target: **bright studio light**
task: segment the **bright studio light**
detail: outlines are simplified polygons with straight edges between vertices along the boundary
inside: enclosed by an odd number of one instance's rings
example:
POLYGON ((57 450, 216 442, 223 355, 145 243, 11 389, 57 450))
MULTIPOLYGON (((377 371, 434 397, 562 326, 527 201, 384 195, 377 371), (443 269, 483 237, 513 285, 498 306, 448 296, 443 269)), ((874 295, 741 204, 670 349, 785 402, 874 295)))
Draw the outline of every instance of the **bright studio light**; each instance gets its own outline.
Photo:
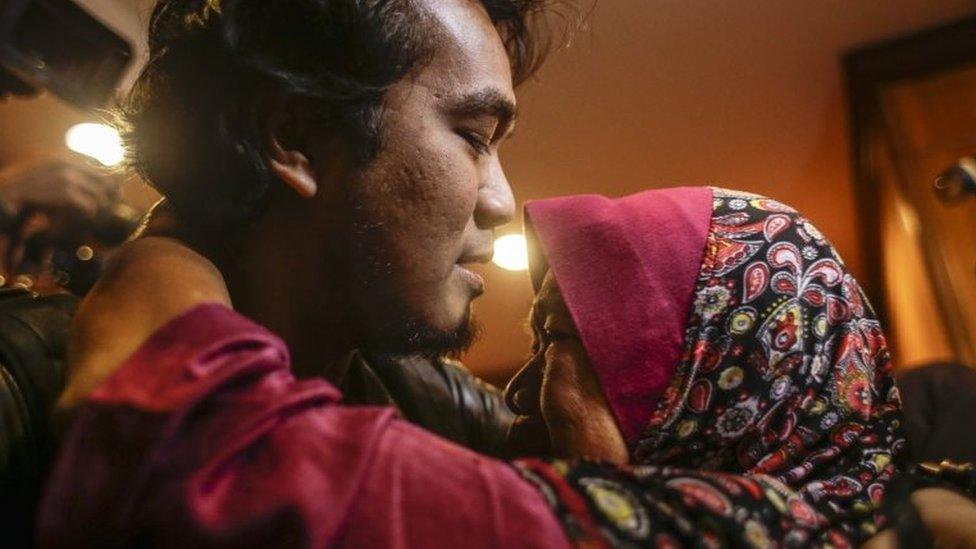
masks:
POLYGON ((125 152, 119 132, 108 125, 93 123, 83 123, 74 126, 67 131, 66 138, 66 143, 69 149, 97 160, 105 166, 114 166, 122 162, 125 156, 125 152))
POLYGON ((512 271, 523 271, 528 269, 528 260, 527 245, 524 236, 516 234, 511 234, 497 238, 494 243, 494 251, 493 262, 498 266, 504 269, 512 271))

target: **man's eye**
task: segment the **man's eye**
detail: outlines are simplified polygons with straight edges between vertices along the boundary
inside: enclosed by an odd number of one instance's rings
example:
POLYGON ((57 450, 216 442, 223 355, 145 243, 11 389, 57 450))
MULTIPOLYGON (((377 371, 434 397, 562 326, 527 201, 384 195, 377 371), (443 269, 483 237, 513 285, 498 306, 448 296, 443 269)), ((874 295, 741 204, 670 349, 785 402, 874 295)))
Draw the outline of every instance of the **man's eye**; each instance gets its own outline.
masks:
POLYGON ((490 144, 488 140, 475 132, 467 131, 461 131, 460 134, 478 154, 488 154, 490 151, 490 144))

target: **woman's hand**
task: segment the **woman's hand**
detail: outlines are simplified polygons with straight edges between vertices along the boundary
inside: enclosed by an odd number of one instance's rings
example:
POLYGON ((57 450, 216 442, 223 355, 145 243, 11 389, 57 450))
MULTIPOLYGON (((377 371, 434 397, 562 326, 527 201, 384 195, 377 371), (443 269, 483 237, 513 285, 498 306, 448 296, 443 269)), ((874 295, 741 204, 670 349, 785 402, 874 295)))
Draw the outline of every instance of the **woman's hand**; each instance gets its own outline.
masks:
POLYGON ((101 278, 79 307, 72 326, 68 352, 68 385, 59 403, 59 412, 69 412, 110 375, 157 330, 170 320, 200 304, 214 302, 230 306, 231 302, 222 276, 212 262, 177 239, 159 235, 178 234, 171 218, 161 214, 158 221, 149 221, 146 235, 125 244, 114 254, 101 278))
MULTIPOLYGON (((911 497, 912 501, 931 536, 934 548, 961 548, 976 547, 976 503, 962 495, 950 490, 938 488, 926 488, 914 492, 911 497)), ((898 549, 899 547, 894 531, 889 529, 882 532, 863 545, 864 549, 898 549)))

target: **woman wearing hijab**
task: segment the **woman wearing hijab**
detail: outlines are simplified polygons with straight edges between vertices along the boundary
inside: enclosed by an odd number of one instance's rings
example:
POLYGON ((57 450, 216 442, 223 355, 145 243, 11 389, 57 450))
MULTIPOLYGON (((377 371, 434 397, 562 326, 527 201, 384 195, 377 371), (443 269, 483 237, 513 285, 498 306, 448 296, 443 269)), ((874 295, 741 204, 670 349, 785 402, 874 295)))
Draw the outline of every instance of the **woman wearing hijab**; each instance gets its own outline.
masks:
POLYGON ((584 538, 657 545, 743 543, 753 546, 827 544, 846 546, 870 536, 879 525, 874 511, 894 473, 904 442, 900 427, 899 401, 883 334, 860 288, 822 233, 793 209, 764 197, 717 189, 681 188, 650 191, 614 200, 596 196, 577 196, 533 202, 526 206, 527 227, 534 245, 533 278, 538 294, 531 321, 536 340, 533 358, 507 388, 510 405, 520 415, 512 431, 512 443, 529 450, 561 456, 581 456, 634 464, 634 478, 592 477, 584 467, 569 469, 528 461, 527 476, 557 498, 556 508, 569 530, 584 538))
POLYGON ((639 464, 632 468, 604 462, 528 460, 511 465, 469 452, 401 420, 391 408, 340 405, 341 394, 324 379, 295 380, 286 349, 280 338, 233 311, 220 275, 208 261, 176 241, 157 237, 129 243, 75 319, 76 361, 99 366, 90 385, 76 384, 78 403, 49 483, 39 520, 42 547, 126 546, 501 547, 631 546, 635 545, 848 546, 875 532, 874 511, 901 443, 883 341, 860 293, 820 234, 795 213, 771 201, 702 189, 652 192, 617 201, 583 197, 529 207, 548 262, 576 322, 561 325, 543 313, 537 355, 547 357, 547 379, 567 378, 582 390, 562 394, 541 382, 542 416, 558 455, 591 455, 639 464), (134 326, 136 335, 110 345, 95 318, 134 326), (121 293, 140 308, 115 311, 115 316, 85 316, 88 310, 116 302, 121 293), (558 418, 574 418, 573 429, 559 431, 558 418), (572 408, 582 406, 597 423, 591 425, 572 408), (165 300, 153 299, 163 282, 169 287, 165 300), (590 403, 605 400, 603 419, 590 403), (586 353, 564 353, 567 343, 586 353))

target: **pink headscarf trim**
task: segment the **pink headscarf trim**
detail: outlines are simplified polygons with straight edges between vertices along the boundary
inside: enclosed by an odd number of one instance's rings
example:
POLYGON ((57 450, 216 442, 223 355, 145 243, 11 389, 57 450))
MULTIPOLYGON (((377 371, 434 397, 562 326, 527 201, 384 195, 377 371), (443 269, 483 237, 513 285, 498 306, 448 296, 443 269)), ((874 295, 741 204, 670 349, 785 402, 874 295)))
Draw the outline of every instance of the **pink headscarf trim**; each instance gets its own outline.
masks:
MULTIPOLYGON (((712 189, 705 187, 687 187, 647 191, 615 200, 592 194, 528 202, 525 208, 526 226, 530 241, 554 273, 587 352, 624 437, 631 447, 642 434, 658 401, 673 376, 683 353, 685 327, 691 310, 694 290, 703 259, 712 213, 712 189)), ((547 267, 537 256, 532 265, 533 284, 538 291, 547 267)))

